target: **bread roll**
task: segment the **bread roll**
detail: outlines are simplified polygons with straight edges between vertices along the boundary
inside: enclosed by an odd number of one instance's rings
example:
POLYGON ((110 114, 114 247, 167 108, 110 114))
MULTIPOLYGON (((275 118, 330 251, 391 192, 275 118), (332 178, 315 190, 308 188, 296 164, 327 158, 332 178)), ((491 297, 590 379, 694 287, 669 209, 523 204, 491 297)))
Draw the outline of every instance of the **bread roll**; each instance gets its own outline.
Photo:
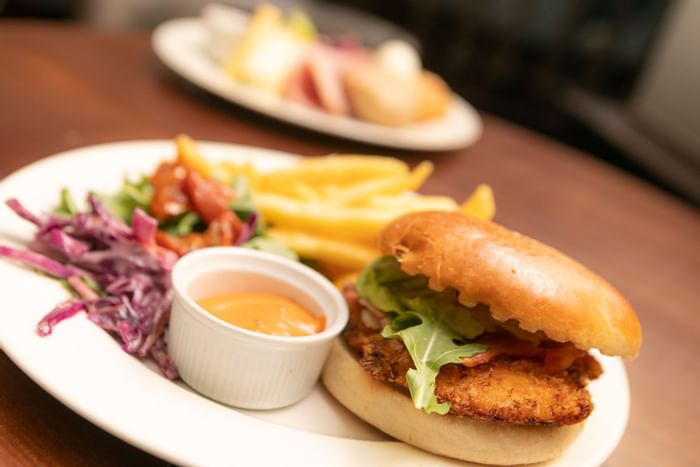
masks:
POLYGON ((458 291, 460 302, 470 307, 478 303, 487 305, 493 318, 499 321, 515 320, 520 328, 530 332, 543 331, 550 339, 560 342, 571 342, 582 350, 597 348, 604 354, 632 358, 638 354, 641 344, 641 328, 635 312, 621 294, 606 281, 579 263, 553 248, 496 224, 453 212, 422 212, 403 216, 389 225, 380 235, 380 248, 383 254, 395 256, 399 262, 403 271, 411 275, 422 274, 429 278, 429 288, 439 291, 451 286, 458 291))

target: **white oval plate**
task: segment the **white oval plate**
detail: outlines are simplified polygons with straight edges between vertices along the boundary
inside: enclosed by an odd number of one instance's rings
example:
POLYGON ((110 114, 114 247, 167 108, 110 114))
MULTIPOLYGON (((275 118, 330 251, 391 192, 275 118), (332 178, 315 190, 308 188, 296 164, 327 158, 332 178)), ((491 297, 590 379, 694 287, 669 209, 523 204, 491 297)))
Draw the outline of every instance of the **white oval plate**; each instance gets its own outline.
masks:
POLYGON ((448 111, 444 117, 402 128, 395 128, 370 123, 346 117, 336 116, 298 104, 236 82, 226 74, 210 55, 207 45, 208 33, 201 18, 182 18, 168 21, 158 26, 152 35, 152 46, 159 59, 170 69, 188 81, 224 99, 277 119, 317 131, 357 141, 402 149, 428 151, 443 151, 461 148, 474 143, 481 134, 482 126, 478 114, 466 101, 455 95, 448 111))
MULTIPOLYGON (((194 465, 270 465, 454 465, 454 461, 432 455, 388 438, 356 418, 333 400, 320 385, 302 402, 286 409, 256 412, 236 410, 204 398, 183 384, 168 381, 153 368, 123 352, 114 339, 80 315, 59 324, 50 337, 42 338, 35 333, 36 324, 55 304, 67 298, 66 293, 57 282, 0 259, 0 281, 3 285, 3 305, 0 309, 0 343, 4 352, 29 376, 57 399, 90 421, 127 442, 175 464, 194 465)), ((174 157, 175 149, 171 141, 140 141, 100 145, 74 150, 41 160, 14 173, 0 183, 0 200, 16 197, 33 212, 43 212, 56 205, 61 187, 69 187, 76 199, 82 199, 89 188, 108 193, 119 189, 125 174, 133 177, 150 172, 162 159, 174 157)), ((598 356, 606 373, 590 387, 596 407, 578 439, 561 458, 542 465, 555 466, 597 466, 607 458, 619 441, 625 429, 629 410, 628 382, 621 359, 598 356)), ((203 153, 212 160, 249 160, 263 170, 292 164, 295 156, 260 149, 217 143, 200 143, 203 153)), ((0 210, 0 243, 21 246, 31 239, 33 226, 19 218, 2 203, 0 210)))

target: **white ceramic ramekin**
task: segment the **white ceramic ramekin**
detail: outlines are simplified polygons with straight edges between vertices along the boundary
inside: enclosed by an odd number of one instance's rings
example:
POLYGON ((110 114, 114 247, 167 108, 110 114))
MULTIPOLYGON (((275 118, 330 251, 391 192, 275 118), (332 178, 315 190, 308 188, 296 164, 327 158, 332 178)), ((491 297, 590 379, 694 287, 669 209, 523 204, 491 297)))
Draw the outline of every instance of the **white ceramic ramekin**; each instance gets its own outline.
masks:
POLYGON ((343 297, 330 281, 307 266, 275 255, 238 247, 215 247, 195 251, 184 256, 175 265, 172 275, 174 294, 169 327, 168 344, 169 353, 183 380, 194 389, 211 399, 237 407, 251 409, 269 409, 283 407, 297 402, 310 392, 318 378, 333 340, 347 324, 348 310, 343 297), (317 316, 325 314, 326 328, 318 334, 298 337, 282 337, 263 334, 237 327, 215 317, 197 304, 196 300, 211 296, 237 292, 268 292, 289 298, 317 316))

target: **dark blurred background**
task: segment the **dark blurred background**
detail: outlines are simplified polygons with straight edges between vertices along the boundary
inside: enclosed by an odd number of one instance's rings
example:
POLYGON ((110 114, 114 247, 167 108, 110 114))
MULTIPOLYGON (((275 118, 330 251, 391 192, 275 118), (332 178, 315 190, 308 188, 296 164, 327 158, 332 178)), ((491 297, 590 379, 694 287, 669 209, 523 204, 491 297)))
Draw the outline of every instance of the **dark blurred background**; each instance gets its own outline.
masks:
MULTIPOLYGON (((271 1, 286 8, 298 6, 308 11, 323 33, 354 32, 371 46, 397 35, 415 44, 421 51, 425 66, 443 76, 453 88, 479 109, 507 118, 603 159, 653 183, 691 203, 700 205, 700 52, 700 0, 385 0, 381 2, 366 0, 271 1)), ((37 17, 61 21, 81 21, 103 28, 149 29, 171 17, 198 15, 206 0, 0 0, 0 16, 37 17)), ((251 10, 260 2, 248 0, 219 1, 251 10)))

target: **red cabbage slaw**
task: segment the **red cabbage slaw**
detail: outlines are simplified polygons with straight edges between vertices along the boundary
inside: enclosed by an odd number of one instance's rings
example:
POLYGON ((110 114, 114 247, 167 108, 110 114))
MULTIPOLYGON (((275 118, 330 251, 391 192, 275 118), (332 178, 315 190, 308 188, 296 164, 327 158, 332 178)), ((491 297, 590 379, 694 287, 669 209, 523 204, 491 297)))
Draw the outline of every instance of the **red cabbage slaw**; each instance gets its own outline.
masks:
POLYGON ((125 351, 140 358, 151 358, 157 363, 163 375, 171 379, 177 378, 178 374, 167 353, 165 332, 169 317, 172 295, 170 272, 178 255, 155 244, 156 221, 140 209, 134 209, 131 226, 111 215, 94 195, 90 194, 87 198, 89 210, 68 217, 46 214, 39 217, 28 211, 15 199, 8 200, 7 204, 16 214, 38 227, 33 239, 26 249, 17 249, 0 245, 0 256, 22 263, 61 281, 70 289, 74 296, 56 306, 37 324, 37 333, 42 336, 50 335, 56 324, 82 311, 87 312, 87 318, 116 337, 125 351))

